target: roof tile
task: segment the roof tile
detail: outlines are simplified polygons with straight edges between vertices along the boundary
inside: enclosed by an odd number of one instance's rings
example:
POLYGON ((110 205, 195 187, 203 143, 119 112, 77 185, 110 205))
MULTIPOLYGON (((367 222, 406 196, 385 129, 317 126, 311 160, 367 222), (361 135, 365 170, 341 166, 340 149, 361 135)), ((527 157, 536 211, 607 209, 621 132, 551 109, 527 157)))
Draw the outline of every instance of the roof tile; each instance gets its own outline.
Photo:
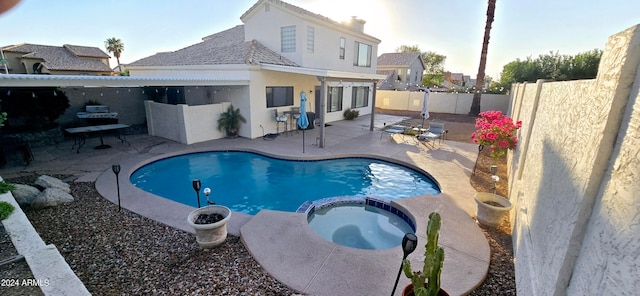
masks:
POLYGON ((377 66, 408 66, 418 58, 420 54, 419 52, 409 52, 405 53, 386 53, 379 56, 377 60, 377 66))
POLYGON ((51 70, 66 71, 88 71, 111 72, 111 69, 99 59, 110 57, 98 48, 94 47, 76 46, 66 45, 62 47, 45 45, 31 44, 24 43, 3 48, 4 51, 9 52, 24 53, 21 58, 40 59, 45 67, 51 70), (96 59, 88 59, 85 57, 92 57, 96 59))
POLYGON ((191 65, 209 65, 232 64, 271 64, 293 66, 299 66, 293 62, 272 51, 257 41, 244 41, 244 25, 239 25, 230 29, 204 37, 202 42, 171 52, 164 52, 153 55, 128 64, 128 66, 168 66, 191 65))

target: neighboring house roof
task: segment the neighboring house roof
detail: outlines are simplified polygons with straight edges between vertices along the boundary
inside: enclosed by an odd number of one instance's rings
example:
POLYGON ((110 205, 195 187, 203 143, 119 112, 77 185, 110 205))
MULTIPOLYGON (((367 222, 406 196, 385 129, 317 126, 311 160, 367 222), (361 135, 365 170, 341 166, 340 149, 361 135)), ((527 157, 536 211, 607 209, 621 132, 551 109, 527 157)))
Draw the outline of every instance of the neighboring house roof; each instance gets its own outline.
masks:
POLYGON ((389 76, 390 75, 395 74, 396 70, 378 70, 377 69, 376 74, 389 76))
POLYGON ((244 25, 239 25, 230 29, 211 35, 204 37, 202 42, 192 45, 176 51, 158 53, 154 55, 128 64, 127 67, 140 66, 167 66, 190 65, 209 65, 232 64, 270 64, 288 66, 298 66, 298 65, 266 47, 256 40, 248 41, 244 41, 244 25))
POLYGON ((31 59, 38 59, 42 61, 41 64, 49 70, 70 71, 100 71, 111 72, 111 69, 100 59, 108 59, 110 56, 98 48, 92 47, 69 45, 64 45, 63 47, 23 43, 23 44, 8 46, 3 48, 3 51, 8 52, 23 53, 22 58, 31 59))
POLYGON ((408 52, 406 53, 386 53, 379 56, 377 60, 377 66, 408 66, 421 56, 419 52, 408 52))

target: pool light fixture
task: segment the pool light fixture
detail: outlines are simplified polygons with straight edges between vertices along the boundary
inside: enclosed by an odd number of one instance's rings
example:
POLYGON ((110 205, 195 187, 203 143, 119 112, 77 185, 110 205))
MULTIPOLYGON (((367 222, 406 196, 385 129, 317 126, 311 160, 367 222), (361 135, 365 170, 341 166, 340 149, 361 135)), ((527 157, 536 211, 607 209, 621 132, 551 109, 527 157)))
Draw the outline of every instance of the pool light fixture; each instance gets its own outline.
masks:
POLYGON ((203 191, 206 196, 208 206, 209 205, 215 205, 215 202, 214 201, 210 201, 209 198, 210 193, 211 195, 211 189, 207 187, 206 189, 205 187, 203 191))
POLYGON ((121 166, 118 164, 113 164, 112 166, 112 170, 116 177, 117 192, 118 202, 118 209, 120 212, 121 208, 120 196, 119 183, 119 173, 121 169, 121 166))
POLYGON ((200 204, 199 191, 201 187, 201 183, 200 179, 194 179, 192 182, 193 189, 195 190, 197 198, 197 202, 198 208, 200 208, 200 204))
POLYGON ((413 233, 406 233, 403 238, 402 242, 403 256, 400 267, 391 295, 392 296, 394 295, 396 290, 400 275, 401 275, 403 265, 404 261, 407 257, 410 254, 416 249, 417 245, 417 236, 413 233))

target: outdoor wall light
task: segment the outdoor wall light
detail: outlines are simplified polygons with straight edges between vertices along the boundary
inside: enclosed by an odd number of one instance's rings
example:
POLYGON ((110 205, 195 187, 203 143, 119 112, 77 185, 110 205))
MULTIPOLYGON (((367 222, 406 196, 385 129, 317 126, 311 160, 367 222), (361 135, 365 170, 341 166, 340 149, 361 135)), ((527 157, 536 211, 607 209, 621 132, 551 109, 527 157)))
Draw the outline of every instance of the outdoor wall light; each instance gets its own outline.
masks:
POLYGON ((493 175, 497 175, 497 171, 498 169, 497 165, 491 165, 490 168, 490 173, 493 175))
POLYGON ((121 169, 121 166, 118 164, 113 164, 112 166, 112 170, 116 177, 117 192, 118 202, 118 209, 120 212, 121 208, 120 196, 119 183, 119 173, 121 169))
POLYGON ((199 191, 201 188, 201 183, 200 179, 194 179, 192 182, 193 189, 195 190, 197 198, 197 203, 199 209, 200 207, 199 191))
POLYGON ((215 203, 214 201, 210 201, 209 198, 210 193, 211 195, 211 189, 207 187, 206 189, 205 187, 203 191, 206 196, 208 206, 209 205, 214 205, 215 203))
POLYGON ((416 249, 418 240, 416 235, 413 233, 406 233, 404 236, 402 241, 403 257, 400 267, 391 295, 392 296, 394 295, 396 290, 400 275, 401 275, 402 270, 404 261, 407 257, 410 254, 416 249))

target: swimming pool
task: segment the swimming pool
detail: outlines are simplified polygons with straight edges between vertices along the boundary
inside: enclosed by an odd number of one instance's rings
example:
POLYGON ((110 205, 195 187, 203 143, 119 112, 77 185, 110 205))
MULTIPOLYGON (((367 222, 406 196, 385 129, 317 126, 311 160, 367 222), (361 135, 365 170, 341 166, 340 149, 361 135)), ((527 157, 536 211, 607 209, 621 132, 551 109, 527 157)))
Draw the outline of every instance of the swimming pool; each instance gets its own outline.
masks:
MULTIPOLYGON (((397 199, 426 194, 438 195, 440 191, 437 183, 426 174, 410 168, 375 158, 351 157, 316 160, 288 160, 271 157, 252 152, 238 151, 213 151, 192 153, 162 159, 145 165, 136 170, 130 177, 131 184, 143 190, 191 206, 197 207, 197 200, 192 185, 192 179, 201 179, 202 188, 210 187, 212 191, 210 199, 229 208, 234 211, 249 214, 256 214, 263 209, 268 209, 295 212, 299 206, 305 202, 336 196, 369 196, 390 199, 397 199)), ((205 196, 201 193, 201 203, 206 204, 205 196)))

